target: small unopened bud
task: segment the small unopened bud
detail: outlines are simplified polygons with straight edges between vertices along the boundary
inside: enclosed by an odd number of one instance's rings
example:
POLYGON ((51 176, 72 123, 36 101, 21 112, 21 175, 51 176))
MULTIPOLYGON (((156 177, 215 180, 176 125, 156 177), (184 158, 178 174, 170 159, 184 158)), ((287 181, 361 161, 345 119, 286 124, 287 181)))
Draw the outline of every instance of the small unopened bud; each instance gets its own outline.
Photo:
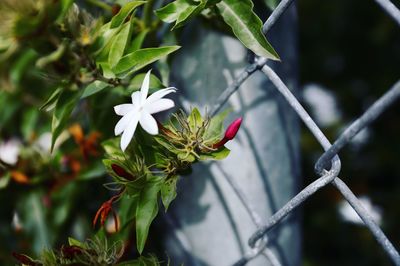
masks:
POLYGON ((124 178, 128 180, 134 180, 134 176, 126 171, 125 169, 120 166, 116 164, 112 164, 111 167, 115 174, 119 176, 120 177, 124 178))
POLYGON ((235 137, 241 125, 242 121, 242 117, 238 118, 231 123, 226 130, 223 139, 213 145, 213 148, 217 149, 224 145, 227 142, 235 137))
POLYGON ((236 135, 241 125, 242 121, 242 117, 240 117, 232 122, 228 127, 225 133, 225 137, 228 140, 232 140, 236 135))

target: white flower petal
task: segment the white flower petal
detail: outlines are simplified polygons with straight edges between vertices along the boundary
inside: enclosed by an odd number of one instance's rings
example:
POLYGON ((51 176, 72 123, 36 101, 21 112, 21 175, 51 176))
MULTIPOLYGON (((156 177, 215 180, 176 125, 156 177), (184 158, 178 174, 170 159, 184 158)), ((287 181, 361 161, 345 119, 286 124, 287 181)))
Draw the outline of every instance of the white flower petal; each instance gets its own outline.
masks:
POLYGON ((118 122, 115 127, 114 132, 116 136, 121 134, 123 132, 130 122, 132 118, 137 112, 134 110, 133 110, 122 117, 118 122))
POLYGON ((141 97, 141 93, 140 91, 136 91, 132 93, 131 97, 132 101, 132 104, 136 107, 140 106, 141 104, 140 105, 141 97))
POLYGON ((141 115, 140 113, 136 112, 134 112, 132 117, 125 129, 122 135, 120 145, 122 151, 125 151, 130 142, 133 137, 135 131, 139 120, 141 115))
POLYGON ((168 94, 169 94, 176 91, 176 88, 172 87, 167 88, 163 89, 157 91, 151 95, 147 98, 146 103, 151 103, 156 101, 162 98, 168 94))
POLYGON ((140 89, 141 95, 141 104, 145 104, 144 103, 147 97, 148 93, 150 80, 150 76, 151 70, 150 70, 146 73, 145 77, 141 86, 141 91, 140 89))
POLYGON ((156 120, 146 111, 144 109, 141 114, 140 120, 140 124, 145 131, 152 135, 157 135, 158 133, 158 128, 156 120))
POLYGON ((21 146, 21 144, 19 140, 15 139, 12 139, 6 142, 0 143, 0 160, 10 165, 14 165, 18 162, 18 158, 21 146))
POLYGON ((114 106, 114 110, 117 115, 123 116, 127 114, 129 112, 133 110, 134 106, 133 104, 119 104, 121 105, 114 106))
POLYGON ((152 104, 146 104, 144 108, 145 108, 145 110, 151 114, 152 114, 166 110, 167 110, 175 106, 174 101, 173 101, 170 99, 160 99, 156 101, 151 103, 152 104))

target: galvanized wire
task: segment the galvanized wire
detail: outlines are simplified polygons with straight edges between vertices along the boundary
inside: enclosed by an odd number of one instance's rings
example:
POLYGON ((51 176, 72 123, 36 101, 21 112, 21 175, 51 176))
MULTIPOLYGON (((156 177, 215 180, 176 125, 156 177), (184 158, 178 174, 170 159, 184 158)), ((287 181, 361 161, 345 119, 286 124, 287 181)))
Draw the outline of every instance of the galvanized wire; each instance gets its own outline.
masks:
POLYGON ((400 10, 389 0, 375 0, 388 15, 400 26, 400 10))
MULTIPOLYGON (((240 85, 257 70, 261 69, 303 121, 317 140, 321 145, 325 151, 318 160, 315 166, 315 171, 320 177, 302 190, 280 209, 271 216, 263 226, 260 226, 259 217, 245 195, 233 180, 228 179, 228 181, 236 193, 258 229, 249 239, 249 246, 253 248, 250 252, 237 261, 234 265, 244 265, 263 252, 270 258, 276 258, 272 252, 267 247, 266 234, 277 224, 320 189, 331 183, 336 187, 350 205, 353 208, 395 265, 400 265, 400 255, 393 245, 386 236, 348 186, 338 177, 341 167, 341 163, 337 153, 359 132, 370 124, 400 97, 400 80, 396 83, 362 115, 351 124, 339 137, 332 145, 320 129, 280 78, 267 64, 267 58, 258 58, 255 63, 250 65, 235 79, 233 83, 226 88, 210 111, 211 115, 215 115, 227 101, 234 92, 239 89, 240 85)), ((263 30, 264 34, 268 32, 294 0, 282 0, 263 26, 263 30)), ((388 0, 375 0, 389 16, 393 19, 400 25, 400 10, 388 0)))

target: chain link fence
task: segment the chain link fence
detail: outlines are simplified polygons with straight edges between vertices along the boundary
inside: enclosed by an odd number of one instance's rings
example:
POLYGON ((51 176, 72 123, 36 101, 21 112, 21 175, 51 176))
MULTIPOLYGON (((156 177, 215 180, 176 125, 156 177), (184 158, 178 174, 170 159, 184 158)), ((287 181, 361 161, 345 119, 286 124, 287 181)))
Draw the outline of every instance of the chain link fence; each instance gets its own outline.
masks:
MULTIPOLYGON (((277 74, 267 64, 267 58, 257 58, 254 63, 247 66, 243 72, 226 88, 210 111, 211 115, 215 115, 226 102, 232 94, 240 88, 241 84, 255 72, 261 70, 268 78, 306 125, 325 151, 316 162, 314 171, 320 177, 307 186, 275 213, 263 224, 262 220, 239 186, 233 180, 226 176, 228 182, 233 188, 258 230, 250 237, 248 244, 252 248, 250 252, 238 260, 234 265, 244 265, 261 254, 266 257, 273 266, 281 265, 277 257, 268 247, 268 232, 305 201, 310 198, 320 189, 330 184, 334 186, 360 217, 364 224, 369 230, 394 264, 400 266, 400 255, 393 245, 352 191, 339 177, 341 164, 338 152, 351 141, 354 136, 370 124, 400 97, 400 80, 395 84, 344 131, 332 145, 313 120, 277 74)), ((291 4, 294 0, 282 0, 263 26, 264 35, 270 30, 291 4)), ((389 0, 374 0, 379 5, 400 27, 400 10, 389 0)))

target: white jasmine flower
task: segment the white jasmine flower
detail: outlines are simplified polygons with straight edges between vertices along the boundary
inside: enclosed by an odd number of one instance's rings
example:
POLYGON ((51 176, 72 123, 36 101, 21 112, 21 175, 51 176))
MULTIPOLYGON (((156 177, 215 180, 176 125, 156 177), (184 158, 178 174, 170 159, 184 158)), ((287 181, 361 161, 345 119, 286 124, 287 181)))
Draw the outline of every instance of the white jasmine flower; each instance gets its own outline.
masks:
POLYGON ((21 146, 21 142, 16 139, 12 139, 6 142, 0 142, 0 160, 10 165, 14 165, 17 163, 20 150, 21 146))
POLYGON ((141 127, 147 132, 152 135, 158 135, 158 128, 156 120, 152 116, 152 114, 166 110, 174 107, 174 102, 169 99, 163 99, 163 97, 172 92, 176 92, 175 88, 171 87, 160 90, 147 97, 149 88, 150 76, 151 69, 145 76, 140 91, 133 92, 131 96, 132 100, 132 103, 118 105, 114 107, 116 114, 122 116, 122 117, 115 126, 115 135, 119 135, 122 134, 120 145, 122 151, 125 151, 133 136, 138 123, 140 123, 141 127))

